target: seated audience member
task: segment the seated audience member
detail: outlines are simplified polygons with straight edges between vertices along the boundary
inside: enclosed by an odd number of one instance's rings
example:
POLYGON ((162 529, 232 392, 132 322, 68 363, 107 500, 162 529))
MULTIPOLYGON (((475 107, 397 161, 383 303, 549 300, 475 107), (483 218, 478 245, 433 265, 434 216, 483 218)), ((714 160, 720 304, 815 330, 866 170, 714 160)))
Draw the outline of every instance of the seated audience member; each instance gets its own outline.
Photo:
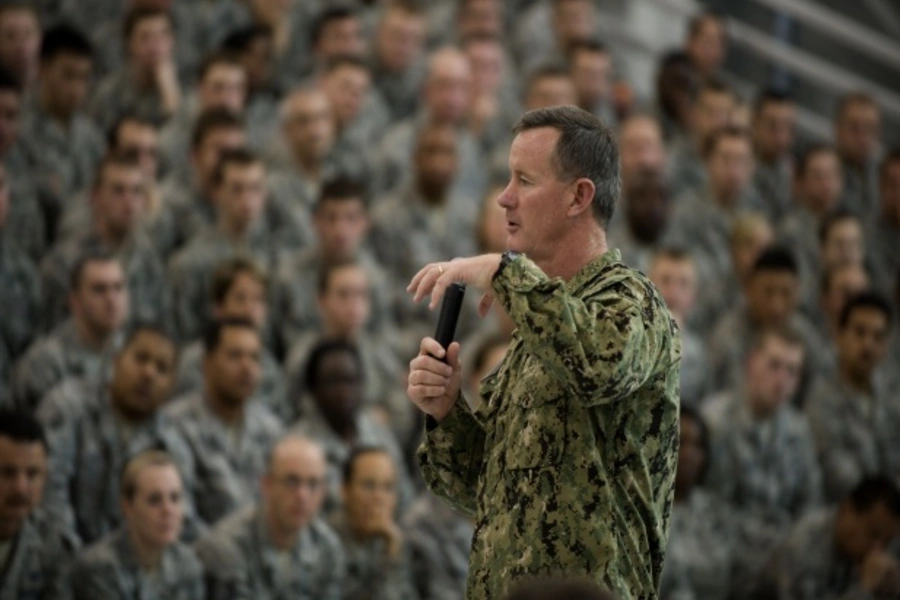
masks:
POLYGON ((620 156, 622 189, 630 189, 635 180, 644 177, 647 172, 662 174, 666 173, 668 168, 668 158, 661 127, 657 120, 652 116, 644 114, 635 114, 624 120, 619 127, 618 141, 620 156))
MULTIPOLYGON (((75 531, 84 544, 91 544, 123 523, 118 494, 122 466, 134 455, 151 448, 165 450, 178 467, 185 492, 185 505, 189 508, 188 517, 192 517, 192 495, 195 473, 193 458, 189 449, 160 410, 170 397, 176 362, 176 348, 171 338, 156 326, 138 325, 132 329, 111 361, 111 375, 101 374, 91 378, 66 380, 47 395, 37 410, 37 415, 46 428, 51 467, 44 495, 44 508, 75 531)), ((186 533, 189 539, 197 534, 193 522, 186 533)))
POLYGON ((408 544, 394 517, 398 501, 398 475, 397 464, 391 453, 376 446, 357 446, 347 457, 343 467, 342 485, 343 507, 333 514, 331 521, 342 542, 346 560, 343 596, 344 600, 411 600, 417 597, 413 585, 409 548, 408 544))
POLYGON ((772 554, 762 572, 751 596, 755 600, 819 600, 823 598, 896 598, 900 593, 900 563, 885 550, 900 533, 900 493, 894 483, 884 477, 871 477, 859 481, 837 506, 823 508, 808 515, 793 527, 787 537, 772 554))
POLYGON ((687 34, 684 44, 684 51, 701 77, 706 80, 720 75, 727 53, 727 33, 724 20, 721 14, 711 11, 703 11, 691 19, 688 25, 687 34))
POLYGON ((793 159, 791 153, 795 136, 796 110, 794 101, 789 95, 774 89, 766 89, 759 94, 753 107, 751 122, 751 132, 756 160, 756 167, 753 182, 762 203, 762 210, 772 222, 779 222, 791 209, 791 189, 793 177, 793 159))
POLYGON ((834 266, 823 271, 821 282, 818 310, 811 314, 811 321, 817 325, 821 343, 814 350, 816 367, 823 373, 836 367, 836 343, 840 330, 840 316, 846 303, 854 296, 872 288, 869 274, 865 267, 859 264, 848 263, 834 266))
POLYGON ((206 600, 205 584, 202 566, 194 550, 178 541, 184 516, 184 490, 177 466, 166 453, 158 450, 149 450, 130 459, 123 472, 119 495, 124 522, 123 526, 81 552, 72 568, 73 600, 126 600, 137 597, 143 600, 206 600))
POLYGON ((70 584, 68 576, 68 563, 75 553, 75 540, 53 521, 40 513, 41 494, 48 470, 46 444, 40 424, 32 417, 23 413, 0 408, 0 558, 0 597, 7 599, 70 599, 70 584))
POLYGON ((680 146, 687 146, 690 133, 694 100, 701 83, 701 78, 693 64, 683 51, 670 51, 661 56, 655 79, 655 112, 658 116, 665 143, 680 146))
POLYGON ((896 252, 896 240, 900 238, 900 146, 890 152, 882 161, 879 172, 879 182, 880 202, 878 208, 867 221, 866 241, 872 250, 871 255, 875 268, 876 285, 885 293, 891 292, 894 282, 894 277, 900 268, 900 253, 896 252))
POLYGON ((165 413, 190 448, 196 467, 195 499, 198 515, 203 522, 211 525, 236 509, 247 505, 255 499, 258 479, 265 469, 265 460, 271 447, 281 434, 282 428, 277 419, 260 401, 253 401, 260 376, 260 359, 262 348, 259 331, 251 321, 239 319, 216 321, 209 329, 204 340, 203 389, 167 406, 165 413))
POLYGON ((36 409, 47 392, 68 377, 92 377, 100 374, 109 350, 129 315, 129 295, 122 267, 115 257, 105 252, 90 252, 79 257, 72 271, 72 279, 68 298, 71 316, 46 336, 37 340, 20 360, 13 375, 13 397, 19 408, 30 412, 36 409))
POLYGON ((835 116, 834 131, 835 146, 841 161, 845 177, 842 204, 860 215, 871 215, 877 210, 878 198, 878 166, 880 139, 882 132, 882 122, 881 111, 875 100, 865 93, 852 92, 841 99, 835 116))
POLYGON ((668 184, 660 174, 653 172, 649 172, 632 180, 630 187, 623 189, 624 218, 617 227, 611 230, 608 239, 609 246, 619 249, 624 263, 647 274, 653 255, 663 238, 670 220, 672 205, 668 184))
POLYGON ((4 41, 0 48, 0 67, 12 73, 15 77, 17 86, 22 89, 33 88, 39 76, 41 37, 41 15, 37 6, 30 2, 16 1, 4 3, 0 9, 0 28, 4 41))
POLYGON ((400 0, 387 3, 380 15, 373 34, 372 61, 373 84, 383 98, 390 113, 390 121, 396 123, 411 117, 416 113, 420 100, 421 87, 425 76, 425 56, 423 48, 426 32, 425 10, 421 3, 408 0, 400 0))
POLYGON ((207 600, 254 600, 265 598, 341 600, 345 576, 345 561, 342 546, 336 535, 319 516, 327 488, 325 455, 318 445, 304 438, 284 437, 274 446, 261 481, 261 500, 238 510, 224 519, 196 545, 207 574, 207 600))
POLYGON ((660 584, 660 600, 699 598, 714 600, 728 598, 731 590, 733 563, 737 555, 737 541, 735 528, 725 505, 721 504, 717 497, 708 493, 701 487, 711 459, 713 459, 707 427, 698 413, 689 407, 682 407, 680 417, 680 439, 674 497, 666 556, 660 584))
POLYGON ((613 58, 606 46, 598 42, 585 41, 573 44, 567 51, 570 74, 576 90, 578 106, 600 118, 609 127, 615 127, 617 119, 614 100, 612 75, 613 69, 613 58))
POLYGON ((891 390, 886 390, 876 377, 876 373, 887 352, 888 335, 891 329, 892 312, 889 303, 880 296, 872 293, 863 293, 848 300, 841 314, 838 331, 836 368, 831 372, 819 377, 807 394, 805 407, 811 426, 823 472, 826 497, 831 502, 840 501, 863 477, 885 473, 884 458, 888 450, 886 443, 892 434, 888 404, 893 402, 891 390))

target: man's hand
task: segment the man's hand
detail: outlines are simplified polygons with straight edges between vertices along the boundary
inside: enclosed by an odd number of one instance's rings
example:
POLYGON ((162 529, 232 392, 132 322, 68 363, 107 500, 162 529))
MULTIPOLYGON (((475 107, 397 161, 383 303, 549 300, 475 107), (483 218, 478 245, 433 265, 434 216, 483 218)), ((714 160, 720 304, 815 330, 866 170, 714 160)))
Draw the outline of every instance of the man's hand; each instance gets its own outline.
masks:
POLYGON ((451 411, 459 394, 461 383, 461 369, 459 359, 460 345, 456 342, 452 343, 446 353, 437 341, 430 337, 422 339, 419 355, 411 361, 407 392, 409 397, 422 412, 441 422, 451 411), (440 361, 446 355, 447 363, 440 361))
POLYGON ((884 595, 891 597, 900 593, 900 564, 889 554, 880 550, 876 550, 869 553, 862 563, 861 576, 861 586, 874 595, 884 595))
POLYGON ((431 263, 422 268, 413 278, 407 289, 408 292, 414 295, 414 301, 418 302, 430 294, 431 298, 429 306, 432 310, 439 305, 447 288, 453 283, 463 283, 484 293, 479 304, 479 315, 485 316, 495 300, 491 291, 491 285, 493 277, 500 265, 501 255, 497 254, 488 254, 469 258, 458 258, 449 262, 431 263))

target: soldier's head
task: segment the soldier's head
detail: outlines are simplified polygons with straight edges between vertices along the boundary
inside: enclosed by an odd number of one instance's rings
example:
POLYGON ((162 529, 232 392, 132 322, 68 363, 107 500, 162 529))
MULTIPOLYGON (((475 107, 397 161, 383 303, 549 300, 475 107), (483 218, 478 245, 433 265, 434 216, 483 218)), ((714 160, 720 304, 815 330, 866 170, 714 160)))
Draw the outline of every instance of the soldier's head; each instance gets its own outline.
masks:
POLYGON ((344 465, 342 492, 344 508, 348 523, 352 530, 362 535, 371 535, 377 532, 380 525, 392 519, 398 499, 397 487, 398 479, 397 467, 391 455, 383 448, 368 446, 362 446, 352 450, 344 465))
POLYGON ((7 222, 10 206, 10 183, 9 183, 5 165, 0 164, 0 231, 4 230, 7 222))
POLYGON ((370 223, 364 187, 356 181, 344 178, 338 178, 328 182, 323 186, 314 210, 314 222, 318 241, 323 255, 329 262, 349 260, 356 255, 366 236, 370 223))
POLYGON ((322 318, 324 329, 331 336, 351 340, 355 340, 368 323, 371 313, 371 291, 369 277, 363 265, 353 258, 325 264, 319 274, 317 299, 319 312, 322 318))
POLYGON ((321 12, 313 24, 311 34, 312 51, 316 58, 322 62, 326 62, 338 56, 347 55, 362 56, 365 49, 365 42, 363 34, 363 24, 359 14, 352 4, 336 2, 330 3, 326 9, 321 12))
POLYGON ((593 110, 599 103, 611 101, 612 93, 612 82, 613 64, 612 57, 606 46, 599 42, 593 41, 582 41, 574 44, 568 49, 569 68, 578 98, 578 105, 587 110, 593 110))
POLYGON ((631 116, 621 123, 619 130, 619 147, 623 188, 627 190, 631 182, 647 172, 661 173, 665 171, 667 159, 662 130, 657 120, 651 116, 643 114, 631 116))
POLYGON ((334 115, 339 129, 350 123, 361 113, 371 88, 372 78, 369 66, 363 59, 356 56, 337 56, 326 63, 322 79, 321 86, 334 110, 334 115))
POLYGON ((625 204, 625 215, 628 228, 637 241, 647 244, 655 244, 661 239, 670 221, 671 209, 671 190, 668 182, 662 174, 654 171, 648 171, 632 179, 624 190, 627 200, 625 204))
POLYGON ((879 294, 872 292, 864 292, 850 298, 846 303, 840 315, 837 343, 838 361, 841 373, 855 384, 867 386, 871 383, 871 377, 886 355, 892 317, 892 312, 889 302, 879 294))
POLYGON ((468 369, 467 388, 468 392, 475 398, 479 397, 480 382, 502 362, 510 343, 510 336, 502 333, 498 333, 483 339, 477 346, 472 356, 471 364, 468 369))
POLYGON ((171 14, 164 9, 153 7, 133 7, 125 14, 123 31, 127 55, 133 69, 138 73, 144 76, 152 76, 160 65, 172 60, 175 48, 174 31, 174 24, 171 14))
POLYGON ((460 49, 445 47, 434 52, 429 59, 428 70, 424 86, 424 102, 431 120, 438 123, 453 125, 461 124, 469 112, 472 90, 472 74, 468 59, 460 49))
POLYGON ((139 542, 142 547, 160 551, 178 540, 181 532, 184 514, 184 493, 182 480, 177 466, 168 454, 160 450, 147 450, 131 458, 123 470, 120 485, 120 503, 123 516, 131 537, 139 542))
POLYGON ((763 251, 756 260, 746 283, 745 292, 748 313, 756 327, 784 327, 795 312, 799 302, 799 272, 795 258, 789 250, 778 246, 772 246, 763 251))
POLYGON ((419 190, 426 201, 437 203, 441 202, 446 198, 446 194, 457 175, 459 162, 458 153, 458 133, 454 127, 446 125, 429 124, 420 130, 416 144, 414 161, 416 183, 419 190))
POLYGON ((426 34, 427 25, 423 8, 419 2, 407 0, 395 0, 388 3, 383 12, 375 34, 374 49, 379 65, 388 71, 394 73, 401 73, 412 66, 421 56, 426 34))
POLYGON ((44 33, 40 51, 40 102, 49 113, 59 118, 68 120, 82 105, 90 90, 93 59, 93 50, 90 41, 78 30, 66 25, 55 25, 44 33))
POLYGON ((0 412, 0 542, 12 540, 33 510, 40 504, 46 479, 48 454, 43 429, 39 422, 31 415, 2 408, 0 412))
POLYGON ((727 42, 725 26, 721 15, 713 11, 704 11, 692 19, 688 26, 685 44, 685 51, 698 71, 705 77, 710 77, 715 75, 720 71, 725 59, 727 48, 727 42))
POLYGON ((538 67, 529 74, 525 82, 523 103, 525 110, 531 110, 576 104, 577 98, 576 88, 568 70, 561 66, 551 64, 538 67))
POLYGON ((821 303, 822 311, 832 331, 837 332, 840 315, 849 299, 854 296, 870 289, 871 283, 869 274, 863 265, 858 264, 835 265, 824 270, 821 283, 821 303))
POLYGON ((224 152, 245 147, 247 139, 244 123, 241 118, 228 110, 218 108, 205 111, 198 117, 192 133, 191 165, 194 172, 196 182, 204 193, 209 194, 213 193, 215 171, 224 152))
POLYGON ((326 420, 335 430, 343 430, 347 424, 355 421, 361 407, 364 393, 363 385, 364 381, 362 361, 357 347, 349 342, 338 340, 324 340, 316 345, 311 351, 305 367, 304 384, 312 396, 315 403, 326 420))
POLYGON ((211 288, 212 296, 213 316, 217 319, 242 319, 252 322, 260 331, 265 327, 268 315, 267 297, 268 279, 264 270, 251 258, 240 256, 221 263, 214 272, 211 288))
POLYGON ((730 251, 733 268, 738 280, 742 284, 746 283, 760 254, 776 241, 773 227, 765 216, 759 213, 748 212, 737 216, 733 222, 730 234, 730 251))
POLYGON ((882 475, 863 479, 839 506, 835 523, 835 546, 841 556, 846 560, 859 566, 872 551, 884 551, 900 533, 900 492, 894 482, 882 475))
POLYGON ((697 278, 696 265, 693 258, 686 250, 675 247, 661 249, 655 253, 652 259, 648 275, 651 280, 659 290, 670 311, 679 323, 683 323, 688 317, 694 305, 697 291, 697 278))
POLYGON ((704 147, 704 154, 709 180, 710 190, 717 201, 729 204, 736 202, 739 197, 750 185, 754 168, 754 160, 750 138, 746 130, 731 126, 727 126, 710 134, 704 147))
POLYGON ((261 375, 261 367, 262 345, 259 331, 253 323, 245 319, 231 319, 215 320, 207 329, 204 340, 204 351, 203 372, 206 392, 211 401, 224 407, 235 408, 244 405, 256 391, 261 375))
POLYGON ((283 131, 289 147, 295 160, 305 166, 318 166, 333 149, 336 134, 333 108, 323 90, 312 88, 299 88, 291 93, 283 103, 283 131))
POLYGON ((805 351, 804 341, 801 335, 790 326, 780 328, 762 330, 754 336, 746 362, 746 373, 745 380, 747 406, 757 418, 767 418, 774 414, 778 409, 793 398, 797 391, 801 382, 805 351))
POLYGON ((462 48, 468 59, 472 73, 473 101, 477 103, 477 96, 483 96, 494 97, 505 81, 506 76, 504 47, 501 36, 481 34, 471 34, 461 40, 462 48))
POLYGON ((13 74, 0 66, 0 157, 5 157, 15 144, 18 138, 22 92, 20 85, 13 74))
POLYGON ((874 157, 877 151, 881 134, 881 115, 879 107, 872 97, 864 93, 857 93, 846 95, 839 103, 835 121, 834 137, 838 151, 845 162, 856 167, 861 167, 874 157))
POLYGON ((732 90, 722 83, 716 80, 708 80, 698 86, 691 101, 689 125, 694 143, 698 150, 703 149, 712 133, 729 125, 737 100, 732 90))
POLYGON ((150 120, 135 114, 129 114, 118 119, 111 129, 108 136, 109 153, 118 155, 132 157, 136 159, 147 182, 155 181, 159 170, 160 154, 159 131, 156 125, 150 120))
POLYGON ((881 207, 881 216, 896 226, 900 226, 900 147, 896 147, 883 158, 879 171, 879 187, 881 207))
POLYGON ((612 594, 602 589, 595 583, 589 580, 573 579, 551 579, 547 580, 533 579, 527 579, 516 585, 505 600, 616 600, 612 594))
POLYGON ((279 441, 271 450, 265 474, 262 479, 262 493, 265 510, 265 518, 269 529, 283 533, 297 532, 313 520, 319 513, 327 492, 327 465, 323 450, 315 441, 299 437, 289 436, 279 441))
POLYGON ((203 111, 215 108, 225 109, 239 115, 244 111, 247 95, 247 75, 243 65, 234 54, 222 50, 206 57, 200 67, 198 75, 197 96, 199 109, 203 111))
POLYGON ((91 193, 91 205, 96 227, 104 238, 122 242, 134 232, 145 212, 147 205, 148 192, 145 175, 137 158, 128 155, 108 154, 97 168, 91 193))
POLYGON ((700 83, 700 77, 695 67, 685 53, 678 51, 662 55, 656 77, 656 99, 662 113, 677 124, 682 129, 687 129, 690 123, 694 97, 700 83))
POLYGON ((792 96, 775 89, 767 89, 759 94, 753 107, 752 122, 752 133, 755 151, 759 159, 764 162, 770 163, 788 155, 793 147, 796 119, 796 109, 792 96))
POLYGON ((680 408, 679 430, 680 438, 675 486, 677 496, 683 498, 696 486, 702 483, 706 475, 710 459, 710 443, 708 429, 705 422, 699 413, 689 406, 683 404, 680 408))
POLYGON ((563 53, 576 42, 583 41, 590 39, 595 35, 597 14, 595 3, 590 0, 554 0, 552 4, 552 25, 558 47, 563 53))
POLYGON ((0 66, 12 72, 20 85, 29 85, 37 74, 38 69, 41 41, 41 27, 38 13, 32 2, 24 1, 4 2, 0 10, 0 66))
POLYGON ((219 223, 228 231, 237 232, 247 231, 263 212, 267 196, 265 165, 260 157, 251 151, 243 148, 224 151, 213 175, 214 195, 219 223))
POLYGON ((462 0, 457 3, 456 28, 459 39, 463 39, 473 36, 491 36, 498 37, 504 35, 503 4, 500 0, 462 0))
POLYGON ((827 268, 845 265, 862 265, 865 258, 864 235, 862 222, 858 215, 850 210, 839 209, 826 216, 821 224, 819 232, 820 254, 820 260, 823 267, 827 268))
POLYGON ((139 422, 149 418, 168 400, 175 380, 177 357, 177 350, 174 342, 170 335, 158 326, 147 324, 139 324, 132 327, 128 333, 123 345, 115 357, 109 390, 113 405, 119 414, 131 421, 139 422))
POLYGON ((229 34, 223 42, 222 46, 225 51, 233 53, 244 68, 246 74, 248 90, 253 91, 264 89, 270 82, 274 67, 274 42, 272 29, 264 25, 254 24, 239 29, 229 34))
POLYGON ((795 193, 798 200, 804 205, 819 213, 823 213, 833 210, 837 205, 843 191, 843 173, 839 158, 834 148, 828 145, 821 144, 809 147, 801 155, 797 163, 795 173, 795 193))
POLYGON ((96 341, 108 340, 126 321, 129 314, 129 294, 124 271, 120 262, 115 256, 101 249, 90 248, 78 257, 71 272, 69 299, 69 306, 78 331, 96 341))

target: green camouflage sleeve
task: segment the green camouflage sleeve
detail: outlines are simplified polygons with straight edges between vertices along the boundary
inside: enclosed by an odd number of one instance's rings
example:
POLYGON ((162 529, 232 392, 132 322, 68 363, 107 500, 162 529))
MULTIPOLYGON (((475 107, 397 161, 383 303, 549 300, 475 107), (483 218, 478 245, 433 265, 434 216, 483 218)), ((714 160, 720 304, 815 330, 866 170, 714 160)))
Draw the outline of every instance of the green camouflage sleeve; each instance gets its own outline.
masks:
POLYGON ((484 454, 485 438, 484 431, 474 417, 465 399, 460 395, 448 416, 439 424, 435 425, 429 416, 427 421, 425 438, 417 453, 419 462, 425 482, 436 495, 446 500, 459 511, 468 516, 474 516, 477 510, 476 489, 484 454))
POLYGON ((549 279, 530 259, 519 257, 511 262, 494 280, 493 287, 498 299, 517 326, 527 352, 541 362, 557 381, 566 383, 582 397, 594 401, 613 401, 632 395, 650 376, 656 367, 662 340, 652 327, 644 327, 650 321, 644 314, 638 294, 628 282, 606 286, 599 294, 584 300, 571 295, 562 279, 549 279))

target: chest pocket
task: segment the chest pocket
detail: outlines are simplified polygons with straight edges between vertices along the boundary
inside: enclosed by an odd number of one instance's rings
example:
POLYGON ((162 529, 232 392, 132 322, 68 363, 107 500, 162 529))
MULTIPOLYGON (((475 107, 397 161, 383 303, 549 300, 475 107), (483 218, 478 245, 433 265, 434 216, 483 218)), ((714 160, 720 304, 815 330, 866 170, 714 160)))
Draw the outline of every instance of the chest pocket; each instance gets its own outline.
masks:
POLYGON ((541 382, 541 377, 529 376, 527 371, 516 378, 519 380, 509 387, 510 392, 504 399, 505 405, 501 419, 505 422, 504 442, 506 446, 505 460, 507 469, 533 469, 556 466, 562 462, 567 445, 568 419, 568 405, 563 388, 556 389, 541 382))

